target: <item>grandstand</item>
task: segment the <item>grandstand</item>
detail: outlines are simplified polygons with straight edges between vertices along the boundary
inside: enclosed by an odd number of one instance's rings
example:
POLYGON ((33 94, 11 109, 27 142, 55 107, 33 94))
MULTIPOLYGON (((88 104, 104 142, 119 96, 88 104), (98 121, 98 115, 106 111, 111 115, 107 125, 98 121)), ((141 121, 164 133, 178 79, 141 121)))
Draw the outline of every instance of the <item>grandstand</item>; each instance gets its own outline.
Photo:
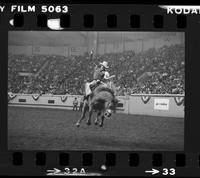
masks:
POLYGON ((95 33, 79 32, 69 32, 65 33, 45 32, 10 32, 9 39, 9 58, 8 69, 9 73, 8 88, 8 92, 31 94, 31 93, 74 94, 83 94, 83 87, 84 81, 92 80, 92 76, 94 64, 104 60, 108 61, 111 67, 110 72, 118 76, 113 80, 118 89, 117 94, 120 95, 143 93, 162 94, 184 94, 184 70, 185 66, 184 59, 184 39, 181 33, 150 33, 142 32, 135 34, 119 32, 115 32, 111 34, 108 32, 95 33), (91 61, 90 50, 94 50, 94 55, 91 61))

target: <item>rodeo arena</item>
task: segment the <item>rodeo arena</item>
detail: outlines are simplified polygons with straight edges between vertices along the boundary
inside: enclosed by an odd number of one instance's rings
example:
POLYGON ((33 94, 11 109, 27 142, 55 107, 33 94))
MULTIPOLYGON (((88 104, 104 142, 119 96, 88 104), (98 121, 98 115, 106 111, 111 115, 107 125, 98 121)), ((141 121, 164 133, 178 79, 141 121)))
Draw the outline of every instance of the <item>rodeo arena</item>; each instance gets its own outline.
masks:
POLYGON ((184 33, 180 32, 81 32, 47 31, 9 31, 8 82, 8 150, 102 150, 165 151, 184 151, 184 108, 185 86, 185 44, 184 33), (103 79, 94 78, 96 70, 103 79), (85 113, 85 117, 81 118, 85 113))

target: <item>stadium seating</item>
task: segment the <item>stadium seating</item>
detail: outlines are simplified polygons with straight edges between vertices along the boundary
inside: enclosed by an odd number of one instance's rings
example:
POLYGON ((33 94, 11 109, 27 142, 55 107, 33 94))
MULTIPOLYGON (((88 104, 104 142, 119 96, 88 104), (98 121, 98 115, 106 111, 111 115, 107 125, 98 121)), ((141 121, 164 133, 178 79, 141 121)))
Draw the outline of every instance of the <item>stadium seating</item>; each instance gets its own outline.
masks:
POLYGON ((110 73, 116 75, 114 82, 117 89, 117 95, 127 95, 140 93, 163 94, 184 94, 185 88, 184 75, 185 77, 184 49, 184 45, 173 45, 169 46, 164 46, 157 49, 153 48, 136 54, 134 51, 126 51, 118 53, 112 53, 94 56, 91 60, 90 54, 85 54, 81 56, 72 56, 68 57, 60 56, 47 56, 43 55, 39 56, 35 56, 13 55, 9 56, 8 69, 8 91, 15 93, 24 93, 63 94, 83 94, 83 90, 84 82, 92 80, 94 68, 94 63, 97 64, 103 61, 108 61, 110 68, 110 73), (33 76, 19 76, 19 72, 33 73, 33 76))

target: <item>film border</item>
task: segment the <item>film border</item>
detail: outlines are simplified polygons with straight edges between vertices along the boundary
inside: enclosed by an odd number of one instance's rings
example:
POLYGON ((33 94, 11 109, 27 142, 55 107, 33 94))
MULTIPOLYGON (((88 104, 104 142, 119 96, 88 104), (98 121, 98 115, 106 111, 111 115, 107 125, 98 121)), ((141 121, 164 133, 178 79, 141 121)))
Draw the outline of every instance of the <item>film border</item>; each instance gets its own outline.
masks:
MULTIPOLYGON (((114 31, 130 31, 134 30, 139 31, 184 31, 186 39, 186 64, 189 58, 195 59, 198 51, 193 41, 200 42, 199 38, 191 34, 197 34, 200 27, 195 23, 199 20, 197 17, 188 15, 187 18, 187 28, 177 28, 176 21, 177 16, 166 15, 163 11, 154 6, 139 7, 134 7, 134 14, 139 15, 141 20, 141 26, 138 28, 131 28, 129 23, 122 19, 128 19, 132 11, 129 11, 123 15, 121 14, 125 8, 121 7, 113 8, 113 6, 101 8, 100 9, 104 9, 105 14, 117 14, 117 26, 113 28, 107 28, 105 15, 102 21, 102 18, 100 10, 96 11, 95 7, 86 8, 86 10, 82 10, 81 5, 74 6, 69 4, 69 8, 73 11, 69 12, 73 15, 71 26, 65 30, 79 31, 80 30, 87 31, 97 30, 101 31, 105 30, 114 31), (95 14, 95 18, 99 23, 94 23, 93 28, 84 28, 83 23, 83 14, 95 14), (158 15, 164 16, 164 24, 163 28, 156 28, 153 26, 152 19, 154 11, 158 15), (143 9, 146 9, 145 13, 143 15, 143 9), (79 11, 75 8, 78 6, 79 11), (73 13, 77 11, 80 13, 73 13)), ((43 174, 45 171, 37 168, 31 169, 34 165, 36 151, 30 152, 23 151, 23 166, 14 166, 10 164, 14 162, 12 157, 17 157, 17 159, 21 159, 21 153, 14 153, 11 151, 7 151, 6 144, 7 146, 7 137, 5 137, 7 130, 7 122, 6 113, 1 113, 2 118, 0 126, 2 127, 1 132, 1 137, 0 141, 1 145, 1 157, 4 163, 5 170, 0 174, 7 174, 8 172, 13 175, 18 174, 43 174), (30 163, 31 164, 26 166, 26 163, 30 163), (23 171, 27 168, 27 172, 23 171)), ((194 114, 187 110, 187 106, 186 104, 185 123, 185 134, 186 140, 185 141, 186 165, 192 166, 192 169, 195 173, 199 166, 199 146, 191 140, 187 139, 192 137, 195 138, 197 129, 195 126, 198 122, 193 119, 192 123, 186 118, 193 118, 194 114), (192 131, 190 126, 194 126, 195 129, 192 131), (192 153, 186 153, 188 152, 194 152, 192 153)), ((6 52, 7 50, 7 30, 43 30, 45 31, 50 29, 43 27, 45 28, 36 27, 36 14, 24 14, 24 24, 23 28, 16 28, 9 25, 8 20, 14 15, 13 14, 1 14, 1 21, 0 25, 1 33, 3 36, 3 44, 1 48, 6 52)), ((136 152, 137 155, 138 153, 140 162, 139 169, 135 169, 131 170, 130 167, 125 168, 122 173, 120 164, 116 164, 113 169, 107 171, 101 174, 118 175, 140 175, 140 169, 149 167, 150 169, 152 166, 152 157, 156 152, 136 152)), ((128 155, 135 152, 126 152, 104 151, 95 152, 86 151, 92 153, 95 159, 92 168, 96 168, 105 162, 107 153, 116 153, 116 161, 128 165, 129 156, 128 155)), ((1 61, 1 68, 2 74, 1 86, 6 86, 1 89, 1 98, 4 98, 1 102, 1 108, 3 111, 7 111, 7 93, 5 96, 7 85, 7 72, 6 68, 2 67, 7 65, 5 62, 1 61)), ((172 167, 172 165, 176 167, 176 155, 180 160, 185 159, 184 152, 183 154, 175 152, 162 152, 163 158, 163 165, 172 167)), ((82 165, 81 160, 82 151, 74 152, 76 151, 67 151, 70 154, 70 166, 79 167, 82 165)), ((52 152, 47 152, 44 150, 47 158, 46 165, 53 165, 57 160, 59 153, 66 151, 52 152)), ((45 14, 49 17, 60 17, 56 12, 51 14, 45 14)), ((181 169, 180 175, 187 175, 186 169, 181 169)), ((4 53, 0 56, 6 59, 8 54, 4 53)), ((190 71, 187 67, 186 70, 186 79, 190 71)), ((197 93, 198 86, 194 89, 189 89, 197 93)), ((190 103, 189 97, 186 96, 186 102, 190 103)), ((192 84, 192 80, 188 80, 188 84, 192 84)), ((192 111, 198 109, 196 105, 192 111)), ((193 100, 195 97, 193 94, 192 96, 193 100)))

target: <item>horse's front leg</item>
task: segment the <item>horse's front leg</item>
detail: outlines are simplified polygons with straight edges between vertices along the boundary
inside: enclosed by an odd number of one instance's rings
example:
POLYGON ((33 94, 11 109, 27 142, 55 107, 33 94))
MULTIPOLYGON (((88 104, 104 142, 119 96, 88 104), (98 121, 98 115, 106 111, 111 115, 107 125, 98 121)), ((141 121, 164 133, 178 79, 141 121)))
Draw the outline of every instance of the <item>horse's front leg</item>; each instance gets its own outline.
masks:
POLYGON ((101 114, 100 110, 97 114, 97 116, 95 120, 95 125, 98 125, 99 119, 99 117, 101 114))
POLYGON ((79 120, 77 121, 76 126, 79 127, 81 122, 85 117, 85 115, 87 111, 88 107, 86 103, 84 103, 84 104, 81 116, 79 120))
POLYGON ((103 126, 105 117, 103 112, 102 111, 101 117, 101 121, 99 125, 101 128, 103 126))
POLYGON ((91 119, 93 111, 93 109, 91 105, 89 108, 89 116, 87 121, 87 125, 91 125, 91 119))

